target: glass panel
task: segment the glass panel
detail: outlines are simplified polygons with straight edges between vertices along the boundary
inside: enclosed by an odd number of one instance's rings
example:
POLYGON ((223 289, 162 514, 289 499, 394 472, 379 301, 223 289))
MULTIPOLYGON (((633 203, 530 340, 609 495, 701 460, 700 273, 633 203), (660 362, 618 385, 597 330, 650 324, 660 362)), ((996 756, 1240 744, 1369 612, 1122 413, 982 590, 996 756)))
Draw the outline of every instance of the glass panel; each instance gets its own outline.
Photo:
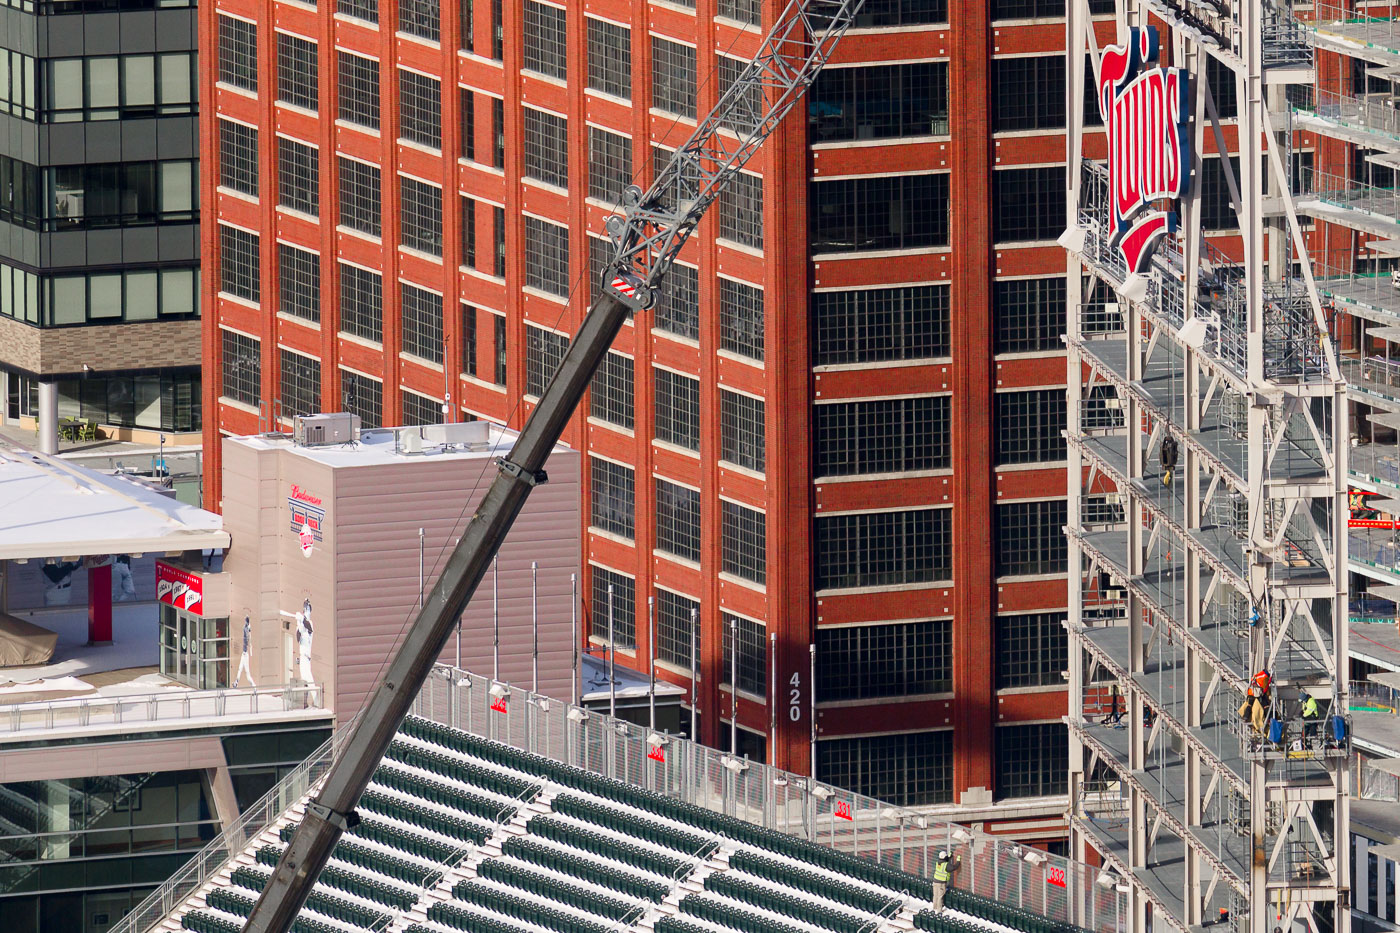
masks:
POLYGON ((126 297, 125 306, 125 318, 129 321, 156 319, 158 297, 157 290, 158 274, 154 271, 126 273, 125 286, 126 297))
POLYGON ((155 79, 154 70, 155 64, 153 56, 137 55, 123 58, 125 103, 126 107, 152 107, 155 102, 155 79))
POLYGON ((90 302, 89 315, 91 319, 106 318, 120 318, 122 313, 122 277, 119 272, 109 274, 93 274, 90 278, 90 302))
POLYGON ((82 276, 67 276, 52 279, 51 322, 56 325, 84 323, 86 319, 86 282, 82 276))
MULTIPOLYGON (((88 58, 87 99, 90 107, 95 111, 109 109, 108 117, 115 117, 118 104, 118 65, 119 59, 115 57, 88 58)), ((100 114, 93 112, 93 118, 100 118, 100 114)))
POLYGON ((161 184, 161 209, 163 213, 178 212, 187 212, 193 210, 193 163, 184 161, 160 162, 161 184))
POLYGON ((52 116, 55 121, 76 121, 82 119, 83 65, 82 59, 65 59, 49 62, 51 78, 48 89, 48 105, 52 110, 68 112, 52 116))
POLYGON ((191 102, 191 80, 189 55, 184 53, 160 54, 160 97, 162 105, 185 104, 191 102))
POLYGON ((194 300, 195 275, 193 270, 185 269, 165 270, 161 273, 160 310, 161 315, 176 314, 188 314, 195 310, 194 300))

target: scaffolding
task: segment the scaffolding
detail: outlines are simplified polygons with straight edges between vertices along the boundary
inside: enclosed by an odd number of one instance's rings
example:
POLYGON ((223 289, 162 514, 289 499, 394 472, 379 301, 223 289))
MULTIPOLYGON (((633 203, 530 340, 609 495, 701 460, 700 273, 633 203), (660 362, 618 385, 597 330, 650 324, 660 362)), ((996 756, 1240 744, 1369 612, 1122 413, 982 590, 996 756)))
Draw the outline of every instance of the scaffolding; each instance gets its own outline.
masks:
POLYGON ((1347 389, 1300 217, 1307 209, 1375 215, 1390 209, 1382 194, 1294 167, 1294 109, 1316 126, 1365 127, 1367 107, 1313 95, 1315 30, 1280 0, 1118 0, 1117 45, 1124 48, 1152 23, 1163 24, 1160 60, 1188 73, 1190 179, 1174 208, 1180 220, 1133 269, 1116 243, 1115 188, 1098 137, 1085 138, 1085 87, 1099 88, 1105 53, 1085 0, 1070 0, 1067 19, 1068 259, 1068 502, 1070 559, 1082 574, 1070 593, 1070 819, 1075 858, 1094 850, 1128 890, 1128 929, 1223 929, 1246 932, 1350 930, 1347 790, 1350 750, 1347 705, 1348 430, 1347 389), (1202 231, 1202 158, 1217 152, 1240 234, 1208 240, 1202 231), (1209 75, 1234 81, 1238 128, 1223 129, 1209 75), (1323 712, 1305 722, 1301 713, 1309 695, 1323 712))

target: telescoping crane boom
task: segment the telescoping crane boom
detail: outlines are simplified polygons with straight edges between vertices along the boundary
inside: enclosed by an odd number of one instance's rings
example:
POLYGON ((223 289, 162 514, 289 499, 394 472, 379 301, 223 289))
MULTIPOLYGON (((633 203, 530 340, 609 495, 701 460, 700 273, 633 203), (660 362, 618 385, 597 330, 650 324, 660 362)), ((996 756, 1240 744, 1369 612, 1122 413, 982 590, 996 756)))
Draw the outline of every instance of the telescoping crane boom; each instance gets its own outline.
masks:
POLYGON ((801 98, 854 20, 863 0, 790 0, 764 39, 757 54, 645 192, 629 184, 624 194, 624 214, 609 217, 606 229, 615 250, 604 272, 602 293, 585 316, 579 330, 493 482, 348 737, 246 923, 244 933, 287 933, 342 833, 355 824, 354 808, 532 489, 547 480, 543 466, 628 314, 652 307, 658 286, 703 214, 801 98))

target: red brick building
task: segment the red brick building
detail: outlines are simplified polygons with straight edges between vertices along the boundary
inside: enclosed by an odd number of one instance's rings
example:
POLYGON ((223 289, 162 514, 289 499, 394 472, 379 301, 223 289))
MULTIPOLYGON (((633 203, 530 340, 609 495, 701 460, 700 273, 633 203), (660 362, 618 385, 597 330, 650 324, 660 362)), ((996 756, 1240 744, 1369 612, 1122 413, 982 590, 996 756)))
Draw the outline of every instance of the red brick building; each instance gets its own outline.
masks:
MULTIPOLYGON (((566 440, 585 456, 583 613, 594 646, 607 640, 609 583, 620 664, 648 665, 648 600, 655 598, 659 676, 689 685, 691 611, 699 620, 698 734, 711 745, 729 743, 729 631, 738 633, 740 751, 804 772, 814 756, 823 777, 893 801, 974 806, 977 820, 1014 816, 1023 835, 1059 835, 1065 774, 1064 362, 1059 338, 1064 322, 1064 61, 1063 0, 871 0, 811 93, 699 226, 655 309, 626 326, 566 440), (816 642, 818 751, 810 747, 812 643, 816 642)), ((585 311, 604 253, 603 224, 629 179, 643 187, 738 72, 781 7, 776 1, 460 0, 277 2, 223 0, 200 7, 203 72, 205 305, 207 502, 220 507, 218 437, 286 426, 294 412, 351 410, 368 425, 482 417, 519 426, 585 311)))

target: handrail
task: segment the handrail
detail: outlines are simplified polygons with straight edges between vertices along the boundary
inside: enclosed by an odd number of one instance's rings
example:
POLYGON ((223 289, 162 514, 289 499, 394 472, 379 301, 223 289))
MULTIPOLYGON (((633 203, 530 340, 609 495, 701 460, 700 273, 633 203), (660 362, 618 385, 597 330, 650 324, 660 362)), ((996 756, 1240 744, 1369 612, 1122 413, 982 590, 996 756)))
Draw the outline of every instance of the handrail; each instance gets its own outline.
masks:
POLYGON ((131 717, 133 721, 148 723, 189 719, 198 716, 222 716, 231 714, 230 705, 246 698, 248 714, 265 713, 258 701, 264 698, 282 698, 282 710, 321 708, 324 687, 318 684, 302 684, 204 690, 169 689, 160 692, 107 696, 84 696, 11 704, 0 704, 0 734, 50 730, 66 725, 91 726, 103 720, 94 720, 95 715, 110 714, 109 723, 121 724, 131 717), (60 723, 56 719, 66 713, 75 715, 69 723, 60 723), (174 715, 161 715, 173 705, 176 709, 174 715))

